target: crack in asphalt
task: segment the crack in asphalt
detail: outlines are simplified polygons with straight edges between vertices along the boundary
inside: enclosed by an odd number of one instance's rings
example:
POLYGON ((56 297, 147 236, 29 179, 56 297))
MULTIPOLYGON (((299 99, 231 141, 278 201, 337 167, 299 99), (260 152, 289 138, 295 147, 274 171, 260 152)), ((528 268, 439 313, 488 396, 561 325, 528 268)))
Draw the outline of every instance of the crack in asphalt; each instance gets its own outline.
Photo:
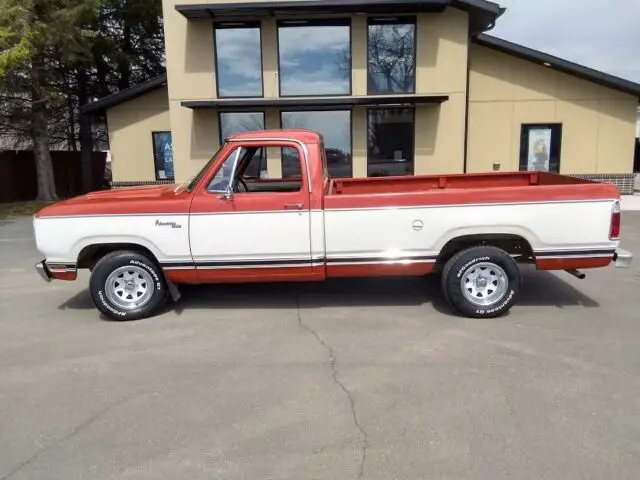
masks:
POLYGON ((361 437, 361 460, 359 468, 358 480, 363 478, 369 445, 367 433, 358 419, 356 408, 356 403, 351 393, 340 380, 337 368, 337 359, 333 348, 327 344, 315 330, 303 322, 299 298, 296 298, 297 315, 299 326, 313 335, 319 343, 327 350, 330 361, 330 368, 332 372, 332 376, 335 384, 344 392, 349 402, 354 425, 359 432, 361 437))
POLYGON ((78 425, 69 433, 58 439, 53 441, 50 445, 44 447, 29 458, 20 464, 11 471, 0 478, 0 480, 7 480, 15 475, 38 459, 41 455, 66 442, 75 436, 81 431, 95 422, 115 408, 137 397, 139 394, 137 393, 120 399, 108 405, 78 425))

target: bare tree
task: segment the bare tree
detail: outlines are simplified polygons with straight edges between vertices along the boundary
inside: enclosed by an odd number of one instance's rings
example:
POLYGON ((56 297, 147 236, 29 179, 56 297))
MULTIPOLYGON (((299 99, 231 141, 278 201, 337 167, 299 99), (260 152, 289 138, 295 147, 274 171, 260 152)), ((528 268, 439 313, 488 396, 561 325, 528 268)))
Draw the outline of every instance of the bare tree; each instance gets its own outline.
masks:
POLYGON ((415 79, 415 63, 414 59, 415 47, 415 29, 400 25, 373 25, 369 27, 368 72, 369 92, 374 93, 409 92, 413 90, 415 79))

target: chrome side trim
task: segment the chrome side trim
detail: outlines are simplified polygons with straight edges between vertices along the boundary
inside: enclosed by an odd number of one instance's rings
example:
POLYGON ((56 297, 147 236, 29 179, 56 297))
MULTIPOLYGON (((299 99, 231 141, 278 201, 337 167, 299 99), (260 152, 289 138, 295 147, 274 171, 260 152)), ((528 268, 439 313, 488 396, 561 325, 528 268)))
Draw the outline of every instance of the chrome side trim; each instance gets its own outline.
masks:
POLYGON ((269 210, 233 212, 196 212, 189 214, 192 216, 207 216, 230 215, 245 215, 268 214, 296 214, 296 215, 312 213, 322 212, 322 210, 310 210, 305 209, 301 210, 269 210))
POLYGON ((61 219, 88 218, 107 218, 150 217, 184 217, 188 219, 190 213, 130 213, 132 214, 124 213, 119 213, 117 214, 90 214, 68 215, 49 216, 41 217, 36 217, 36 220, 61 219))
POLYGON ((196 265, 195 267, 199 270, 234 270, 257 269, 270 269, 293 268, 307 268, 325 265, 321 262, 309 262, 307 263, 298 263, 258 264, 230 265, 196 265))
POLYGON ((586 254, 572 255, 554 255, 536 256, 536 260, 545 260, 566 259, 592 258, 610 258, 615 254, 592 254, 584 253, 586 254))
POLYGON ((632 253, 622 249, 617 249, 614 255, 615 268, 630 268, 633 262, 633 255, 632 253))
MULTIPOLYGON (((333 208, 329 207, 324 210, 326 212, 345 212, 368 211, 406 210, 417 209, 435 209, 442 208, 463 207, 506 206, 535 205, 560 204, 605 203, 607 204, 614 201, 613 199, 609 200, 598 199, 594 200, 564 200, 542 201, 518 202, 497 202, 458 204, 456 203, 437 205, 423 204, 423 205, 376 207, 342 208, 333 208)), ((333 197, 330 193, 327 197, 333 197)), ((423 192, 413 192, 416 193, 425 193, 423 192)))
POLYGON ((431 259, 419 259, 413 260, 409 259, 389 260, 380 259, 378 260, 364 260, 360 261, 356 260, 350 261, 345 260, 343 261, 329 261, 327 266, 339 266, 362 265, 403 265, 426 264, 431 264, 436 263, 437 260, 435 258, 431 259))
MULTIPOLYGON (((303 212, 318 213, 345 212, 378 211, 403 210, 415 210, 462 207, 478 207, 534 205, 597 203, 609 203, 614 201, 614 199, 608 200, 588 200, 568 200, 525 202, 504 202, 482 203, 433 205, 425 204, 421 205, 401 206, 349 208, 327 208, 323 210, 306 210, 303 212)), ((206 215, 226 215, 271 214, 292 213, 299 214, 299 211, 270 210, 255 210, 257 211, 239 212, 215 212, 175 213, 137 213, 68 215, 37 217, 36 220, 58 219, 71 218, 97 218, 138 217, 184 217, 206 215)))

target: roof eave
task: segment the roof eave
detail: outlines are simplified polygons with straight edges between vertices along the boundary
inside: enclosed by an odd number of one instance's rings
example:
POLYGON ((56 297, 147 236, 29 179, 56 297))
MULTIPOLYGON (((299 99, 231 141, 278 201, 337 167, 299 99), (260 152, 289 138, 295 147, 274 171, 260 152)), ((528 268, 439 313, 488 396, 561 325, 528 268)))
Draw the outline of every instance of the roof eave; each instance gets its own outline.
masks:
POLYGON ((175 9, 187 19, 199 20, 237 21, 276 17, 301 17, 313 15, 330 15, 363 13, 380 14, 401 14, 425 12, 443 12, 448 6, 468 11, 471 15, 471 28, 473 33, 489 30, 495 25, 495 21, 505 11, 499 4, 484 0, 319 0, 289 1, 285 0, 277 2, 269 1, 203 4, 188 4, 176 5, 175 9))
POLYGON ((94 102, 85 105, 80 108, 80 114, 100 114, 109 109, 136 98, 162 87, 167 84, 167 74, 165 73, 136 85, 103 98, 94 102))
POLYGON ((533 49, 485 34, 481 34, 473 39, 474 43, 538 64, 615 90, 635 96, 640 100, 640 84, 618 77, 533 49))

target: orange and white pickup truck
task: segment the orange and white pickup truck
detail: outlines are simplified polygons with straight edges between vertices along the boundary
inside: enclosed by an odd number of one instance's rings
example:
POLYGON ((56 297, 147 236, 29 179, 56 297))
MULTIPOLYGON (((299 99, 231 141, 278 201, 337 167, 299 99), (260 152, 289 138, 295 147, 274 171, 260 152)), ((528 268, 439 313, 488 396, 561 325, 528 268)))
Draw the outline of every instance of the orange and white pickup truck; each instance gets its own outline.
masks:
POLYGON ((35 267, 44 279, 75 280, 79 269, 90 269, 90 293, 97 308, 111 319, 128 320, 152 316, 168 298, 179 299, 178 285, 229 282, 320 281, 334 277, 413 276, 439 273, 444 297, 464 316, 485 318, 503 315, 515 304, 522 289, 520 264, 532 264, 539 270, 563 270, 582 278, 581 270, 611 266, 629 268, 633 255, 619 248, 621 223, 620 194, 614 186, 543 172, 490 173, 425 176, 330 179, 322 135, 307 130, 272 130, 240 134, 227 139, 209 162, 188 184, 100 191, 63 201, 38 211, 34 219, 37 247, 45 259, 35 267), (267 178, 264 166, 269 163, 288 172, 282 179, 267 178))

